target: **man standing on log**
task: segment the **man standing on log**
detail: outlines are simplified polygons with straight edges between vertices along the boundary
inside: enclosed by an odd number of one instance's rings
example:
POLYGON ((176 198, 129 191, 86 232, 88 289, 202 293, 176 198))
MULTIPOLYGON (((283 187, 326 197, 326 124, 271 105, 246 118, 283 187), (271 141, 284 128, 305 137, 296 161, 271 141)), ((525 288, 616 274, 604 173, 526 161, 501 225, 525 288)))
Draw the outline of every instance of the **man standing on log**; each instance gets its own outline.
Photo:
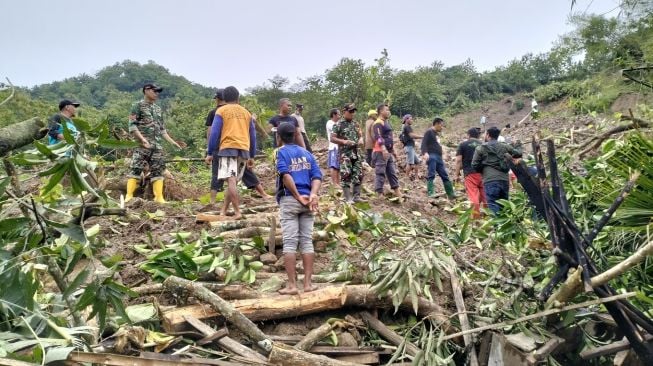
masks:
POLYGON ((337 123, 340 119, 340 112, 337 108, 333 108, 330 112, 330 118, 326 124, 327 138, 329 142, 328 146, 327 165, 330 172, 331 184, 335 186, 340 186, 340 166, 338 148, 338 144, 334 143, 331 138, 333 132, 333 128, 337 123))
POLYGON ((338 122, 333 128, 331 136, 331 141, 339 145, 338 150, 340 166, 340 176, 345 202, 350 203, 363 201, 361 198, 361 186, 363 179, 363 155, 359 145, 363 145, 363 136, 358 124, 353 120, 357 109, 353 103, 348 103, 343 108, 343 119, 338 122))
POLYGON ((232 204, 234 212, 233 220, 237 220, 242 217, 239 206, 239 196, 236 183, 242 178, 246 164, 249 168, 253 167, 253 159, 256 153, 256 137, 255 122, 249 111, 239 105, 239 92, 234 86, 228 86, 223 92, 226 104, 216 110, 214 121, 211 128, 206 159, 207 164, 212 162, 217 151, 218 169, 218 180, 227 180, 227 191, 225 195, 221 215, 226 216, 229 205, 232 204))
POLYGON ((318 208, 318 194, 321 184, 322 177, 320 169, 313 155, 303 148, 294 144, 296 133, 296 127, 290 123, 284 122, 279 125, 277 133, 283 145, 278 149, 276 158, 278 178, 277 185, 277 201, 280 206, 280 221, 282 230, 284 262, 288 278, 287 286, 278 293, 294 295, 298 293, 296 282, 296 253, 298 246, 302 256, 304 271, 304 292, 314 291, 318 288, 312 284, 312 280, 314 257, 314 249, 312 241, 314 214, 318 208))
POLYGON ((442 180, 444 189, 449 199, 455 199, 454 187, 448 176, 443 158, 443 148, 439 140, 439 134, 443 128, 444 120, 440 117, 435 117, 432 124, 432 128, 427 131, 424 135, 421 146, 421 152, 427 164, 427 195, 432 198, 435 194, 434 180, 437 173, 442 180))
POLYGON ((372 127, 375 143, 373 151, 373 162, 375 169, 375 190, 378 196, 382 196, 386 176, 391 188, 400 199, 402 196, 396 171, 396 160, 394 150, 393 131, 389 121, 390 115, 390 110, 388 104, 379 104, 377 108, 378 119, 374 123, 372 127))
POLYGON ((304 107, 303 104, 296 103, 296 111, 291 116, 295 118, 298 122, 299 127, 301 131, 302 136, 306 150, 312 153, 312 149, 311 149, 309 140, 308 139, 305 127, 305 123, 304 119, 302 115, 304 107))
POLYGON ((64 124, 74 137, 78 134, 75 126, 72 121, 72 118, 76 116, 76 109, 80 106, 80 102, 65 99, 60 102, 58 107, 60 112, 54 115, 49 119, 48 142, 51 145, 58 143, 60 141, 64 140, 64 124))
MULTIPOLYGON (((256 190, 263 199, 268 199, 272 198, 264 189, 258 178, 252 169, 246 167, 243 173, 242 182, 249 190, 256 190)), ((212 206, 215 202, 217 193, 223 191, 224 184, 224 180, 218 180, 218 159, 212 159, 211 170, 211 180, 210 203, 212 206)), ((212 109, 207 116, 205 125, 207 126, 207 144, 210 137, 211 128, 215 117, 216 110, 227 103, 224 100, 224 89, 217 89, 214 99, 215 99, 217 104, 216 108, 212 109)))
POLYGON ((132 199, 144 169, 149 165, 154 196, 154 200, 159 203, 165 203, 163 192, 164 173, 166 169, 162 141, 164 139, 181 150, 187 145, 183 142, 178 142, 172 139, 166 131, 160 107, 155 103, 163 89, 155 84, 149 83, 143 86, 144 99, 132 105, 129 121, 129 131, 141 146, 134 149, 132 157, 131 170, 127 184, 126 202, 132 199))
POLYGON ((487 204, 481 174, 472 168, 472 161, 476 148, 482 144, 479 138, 480 134, 479 129, 474 127, 468 130, 468 139, 459 145, 456 154, 456 165, 453 176, 454 183, 458 181, 461 168, 463 170, 464 178, 463 180, 467 195, 472 205, 472 217, 476 219, 481 217, 480 209, 481 205, 485 206, 487 204))
POLYGON ((283 98, 279 100, 279 114, 271 118, 268 122, 272 127, 273 137, 273 146, 275 147, 279 146, 279 142, 277 138, 277 128, 282 122, 286 122, 290 123, 296 127, 295 142, 298 146, 305 148, 302 132, 298 122, 296 118, 290 115, 290 111, 291 101, 287 98, 283 98))
POLYGON ((485 139, 485 143, 477 147, 473 156, 471 166, 477 172, 482 173, 483 184, 488 206, 494 215, 499 212, 502 206, 497 201, 501 199, 509 200, 509 179, 508 172, 510 171, 508 163, 505 160, 505 154, 507 153, 514 157, 520 157, 520 152, 510 145, 504 143, 498 142, 500 131, 497 127, 492 127, 486 130, 485 139))

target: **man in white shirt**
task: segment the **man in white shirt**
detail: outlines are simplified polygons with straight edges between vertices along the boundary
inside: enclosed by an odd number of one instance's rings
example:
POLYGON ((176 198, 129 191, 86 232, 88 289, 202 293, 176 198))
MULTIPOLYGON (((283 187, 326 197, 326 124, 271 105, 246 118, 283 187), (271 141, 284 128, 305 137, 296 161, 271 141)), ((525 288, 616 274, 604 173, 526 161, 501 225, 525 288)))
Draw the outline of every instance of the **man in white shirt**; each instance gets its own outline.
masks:
POLYGON ((328 120, 326 124, 327 140, 329 141, 328 150, 327 167, 330 171, 331 183, 336 187, 340 185, 340 169, 338 149, 338 145, 332 142, 331 143, 331 138, 333 127, 340 119, 340 112, 338 108, 333 108, 330 112, 330 120, 328 120))

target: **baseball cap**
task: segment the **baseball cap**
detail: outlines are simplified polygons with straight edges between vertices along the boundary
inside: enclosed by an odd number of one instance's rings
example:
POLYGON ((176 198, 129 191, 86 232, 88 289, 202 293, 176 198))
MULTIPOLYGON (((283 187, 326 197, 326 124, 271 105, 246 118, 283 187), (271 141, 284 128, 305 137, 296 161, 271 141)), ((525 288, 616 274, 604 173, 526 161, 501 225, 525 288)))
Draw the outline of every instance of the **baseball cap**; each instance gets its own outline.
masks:
POLYGON ((79 107, 80 105, 80 103, 76 101, 72 101, 67 99, 63 99, 65 100, 60 101, 59 105, 59 109, 60 111, 65 107, 69 105, 74 105, 72 106, 79 107))
POLYGON ((298 102, 295 106, 297 107, 295 108, 303 109, 304 107, 304 105, 299 103, 298 102))
POLYGON ((356 108, 354 103, 348 103, 344 105, 342 109, 344 111, 354 112, 357 111, 357 108, 356 108))
POLYGON ((402 123, 405 123, 408 119, 412 118, 412 115, 411 114, 407 114, 405 115, 404 115, 402 119, 402 123))
POLYGON ((213 99, 217 99, 224 100, 224 89, 220 88, 221 89, 217 89, 213 98, 213 99))
POLYGON ((148 83, 143 86, 142 90, 144 93, 146 89, 152 89, 155 91, 159 92, 163 91, 163 88, 153 83, 148 83))
POLYGON ((295 134, 296 128, 293 124, 287 122, 283 122, 278 126, 277 131, 277 133, 281 136, 291 136, 295 134))
POLYGON ((372 110, 369 110, 367 114, 369 116, 367 117, 376 116, 378 115, 378 112, 374 109, 370 109, 372 110))

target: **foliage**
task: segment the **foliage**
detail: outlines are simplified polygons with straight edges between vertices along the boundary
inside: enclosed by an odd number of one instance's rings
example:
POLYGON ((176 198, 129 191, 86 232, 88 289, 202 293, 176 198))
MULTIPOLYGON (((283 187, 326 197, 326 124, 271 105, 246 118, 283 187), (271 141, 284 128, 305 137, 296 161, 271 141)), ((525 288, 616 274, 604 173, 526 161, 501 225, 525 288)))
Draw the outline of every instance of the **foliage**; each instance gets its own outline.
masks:
POLYGON ((222 269, 224 273, 224 280, 226 284, 236 281, 241 281, 251 285, 256 279, 256 272, 262 268, 263 264, 259 261, 254 260, 255 256, 247 253, 253 250, 263 250, 263 242, 261 238, 255 239, 251 243, 226 242, 220 237, 210 237, 206 232, 202 232, 201 237, 195 241, 186 242, 191 233, 185 232, 174 233, 174 239, 168 244, 157 243, 157 248, 147 244, 138 244, 134 246, 136 251, 147 256, 147 260, 139 268, 153 275, 153 279, 163 280, 172 275, 191 280, 197 280, 201 274, 212 273, 217 269, 222 269))

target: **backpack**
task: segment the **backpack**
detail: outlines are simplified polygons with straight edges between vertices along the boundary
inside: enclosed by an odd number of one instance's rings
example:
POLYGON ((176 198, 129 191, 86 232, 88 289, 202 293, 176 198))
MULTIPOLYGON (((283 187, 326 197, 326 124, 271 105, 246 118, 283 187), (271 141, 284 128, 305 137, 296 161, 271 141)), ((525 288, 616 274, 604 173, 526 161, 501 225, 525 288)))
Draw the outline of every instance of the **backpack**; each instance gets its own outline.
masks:
POLYGON ((403 129, 402 127, 402 132, 400 133, 399 138, 400 142, 405 146, 409 140, 410 138, 408 134, 406 134, 405 129, 405 125, 403 129))

